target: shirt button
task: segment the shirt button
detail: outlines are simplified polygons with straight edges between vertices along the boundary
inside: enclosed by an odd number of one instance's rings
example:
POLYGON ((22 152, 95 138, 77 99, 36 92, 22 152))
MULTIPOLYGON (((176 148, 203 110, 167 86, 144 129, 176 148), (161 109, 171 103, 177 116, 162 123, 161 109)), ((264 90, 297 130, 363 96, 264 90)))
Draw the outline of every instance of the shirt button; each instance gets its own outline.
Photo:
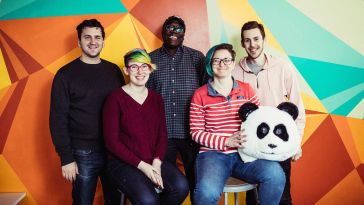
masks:
POLYGON ((172 93, 174 94, 175 92, 173 89, 172 93))
POLYGON ((174 83, 174 80, 172 80, 172 83, 174 83))
POLYGON ((173 114, 174 118, 176 115, 177 114, 173 114))
POLYGON ((174 71, 174 68, 170 69, 173 71, 174 71))
POLYGON ((174 101, 172 104, 175 105, 174 101))

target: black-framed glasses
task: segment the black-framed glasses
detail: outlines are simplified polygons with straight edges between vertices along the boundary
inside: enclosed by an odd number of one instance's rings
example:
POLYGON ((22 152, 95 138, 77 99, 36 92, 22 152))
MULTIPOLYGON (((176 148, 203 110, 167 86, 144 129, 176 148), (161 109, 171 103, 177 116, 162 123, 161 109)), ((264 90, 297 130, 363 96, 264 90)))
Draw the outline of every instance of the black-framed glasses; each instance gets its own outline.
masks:
POLYGON ((211 60, 211 64, 214 65, 220 65, 221 61, 222 62, 226 65, 230 65, 234 60, 233 58, 224 58, 222 59, 218 58, 214 58, 211 60))
POLYGON ((180 26, 168 25, 166 25, 165 28, 169 31, 175 31, 176 33, 180 33, 184 32, 184 28, 180 26))
POLYGON ((139 66, 137 64, 133 64, 128 66, 127 67, 129 71, 135 73, 139 71, 144 71, 142 72, 150 71, 150 65, 143 63, 145 64, 143 64, 139 66))

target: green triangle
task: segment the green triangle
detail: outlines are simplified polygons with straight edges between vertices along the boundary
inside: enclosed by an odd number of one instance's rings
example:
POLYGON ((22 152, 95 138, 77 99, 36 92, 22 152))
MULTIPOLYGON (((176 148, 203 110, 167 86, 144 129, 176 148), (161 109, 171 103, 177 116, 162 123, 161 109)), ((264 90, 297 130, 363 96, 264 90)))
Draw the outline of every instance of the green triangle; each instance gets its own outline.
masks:
POLYGON ((336 94, 360 84, 364 83, 364 69, 360 68, 342 65, 324 62, 301 58, 290 56, 289 57, 293 63, 299 71, 305 80, 311 87, 320 100, 336 94))
MULTIPOLYGON (((289 56, 293 56, 327 62, 357 67, 364 67, 364 56, 352 48, 312 20, 294 7, 287 1, 249 0, 250 4, 252 5, 259 16, 263 21, 265 25, 271 32, 289 56)), ((340 18, 340 14, 336 16, 339 21, 340 18)), ((333 25, 336 19, 332 19, 333 25)), ((329 9, 325 7, 324 9, 329 9)))
POLYGON ((35 18, 57 16, 67 16, 76 15, 95 14, 122 13, 126 13, 127 10, 120 0, 108 0, 106 1, 94 0, 40 0, 29 1, 21 0, 22 3, 17 6, 10 0, 4 0, 1 4, 2 9, 0 15, 0 20, 16 19, 25 18, 35 18))

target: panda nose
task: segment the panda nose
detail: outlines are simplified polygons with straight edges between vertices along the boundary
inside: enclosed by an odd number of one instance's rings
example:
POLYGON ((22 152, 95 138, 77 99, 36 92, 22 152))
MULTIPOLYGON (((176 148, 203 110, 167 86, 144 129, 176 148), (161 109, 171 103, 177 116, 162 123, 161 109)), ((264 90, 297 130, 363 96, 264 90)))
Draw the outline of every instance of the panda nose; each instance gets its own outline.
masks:
POLYGON ((272 148, 272 149, 277 147, 277 145, 272 144, 268 144, 269 147, 272 148))

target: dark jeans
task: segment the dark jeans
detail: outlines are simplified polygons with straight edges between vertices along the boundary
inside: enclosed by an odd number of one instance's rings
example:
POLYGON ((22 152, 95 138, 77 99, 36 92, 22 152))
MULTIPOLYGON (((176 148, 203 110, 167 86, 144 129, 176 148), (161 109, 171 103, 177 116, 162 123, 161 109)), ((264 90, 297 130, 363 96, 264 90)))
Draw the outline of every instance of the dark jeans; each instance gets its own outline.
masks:
POLYGON ((141 171, 135 167, 115 158, 114 158, 109 161, 108 166, 108 171, 111 178, 120 190, 126 195, 133 205, 153 205, 157 204, 174 205, 182 204, 188 193, 188 184, 186 179, 182 173, 178 169, 175 165, 167 161, 163 162, 161 167, 161 171, 164 188, 160 194, 156 193, 155 187, 152 181, 141 171))
POLYGON ((94 200, 95 191, 96 191, 98 176, 100 178, 102 185, 104 196, 104 200, 106 205, 113 205, 120 204, 120 193, 117 192, 116 188, 112 187, 106 174, 106 155, 104 152, 88 150, 78 150, 73 151, 74 155, 77 165, 79 174, 76 177, 76 179, 73 184, 72 195, 73 201, 73 205, 92 205, 94 200))
POLYGON ((285 180, 284 172, 277 162, 265 160, 256 160, 245 164, 237 153, 226 154, 215 151, 209 151, 198 154, 196 161, 196 187, 194 193, 193 203, 196 205, 213 205, 218 203, 225 184, 227 179, 231 176, 244 180, 250 183, 259 183, 260 187, 258 196, 262 205, 277 205, 281 197, 284 188, 285 180))
MULTIPOLYGON (((291 158, 288 159, 284 161, 280 162, 279 162, 284 172, 286 177, 286 181, 284 189, 279 205, 292 205, 292 200, 290 190, 291 186, 290 182, 291 168, 291 158)), ((254 191, 252 190, 250 191, 248 191, 246 195, 246 205, 256 205, 257 203, 255 199, 254 191)))
POLYGON ((183 139, 168 139, 168 145, 167 152, 165 158, 172 163, 176 164, 177 153, 179 152, 181 156, 184 167, 185 172, 189 185, 190 193, 192 198, 193 191, 195 186, 195 181, 194 166, 199 147, 200 146, 191 140, 183 139))

